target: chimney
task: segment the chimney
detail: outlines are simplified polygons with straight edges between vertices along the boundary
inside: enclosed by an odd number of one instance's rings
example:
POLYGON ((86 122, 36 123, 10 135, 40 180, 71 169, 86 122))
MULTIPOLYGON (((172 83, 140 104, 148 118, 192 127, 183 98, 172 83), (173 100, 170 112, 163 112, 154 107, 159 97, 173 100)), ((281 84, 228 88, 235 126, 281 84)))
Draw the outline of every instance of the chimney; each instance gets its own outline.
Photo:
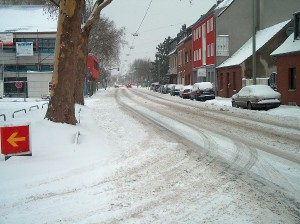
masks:
POLYGON ((299 41, 300 39, 300 11, 295 13, 294 14, 294 40, 298 39, 299 41))

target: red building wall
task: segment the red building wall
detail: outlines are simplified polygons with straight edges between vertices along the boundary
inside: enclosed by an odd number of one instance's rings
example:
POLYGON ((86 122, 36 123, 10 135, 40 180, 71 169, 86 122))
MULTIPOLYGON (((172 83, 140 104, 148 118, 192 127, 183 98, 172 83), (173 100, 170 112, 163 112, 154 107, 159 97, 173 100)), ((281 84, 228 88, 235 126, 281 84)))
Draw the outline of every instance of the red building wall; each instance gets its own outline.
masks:
POLYGON ((296 54, 298 55, 277 56, 277 86, 278 92, 282 93, 281 94, 281 98, 282 104, 289 104, 289 102, 295 102, 299 107, 300 105, 300 54, 296 54), (294 90, 290 90, 289 87, 289 72, 290 68, 296 68, 296 89, 294 90))
POLYGON ((177 48, 177 57, 178 63, 177 67, 178 77, 178 83, 185 84, 183 85, 188 85, 193 83, 192 76, 192 68, 193 64, 192 62, 193 58, 192 47, 192 41, 191 37, 186 40, 185 40, 183 44, 177 48), (179 54, 180 50, 182 52, 182 56, 181 57, 182 61, 180 62, 179 63, 180 58, 179 54))
POLYGON ((193 58, 196 60, 193 60, 193 68, 198 68, 207 65, 215 64, 215 34, 214 19, 214 15, 210 15, 210 16, 201 21, 194 27, 192 32, 193 36, 192 41, 193 39, 193 58), (198 50, 201 49, 201 57, 198 58, 194 56, 198 54, 194 52, 196 51, 200 51, 198 50), (205 54, 204 56, 203 54, 203 49, 206 49, 205 54), (205 38, 203 35, 204 30, 202 29, 205 29, 205 38), (203 39, 204 38, 207 40, 203 41, 203 39), (208 51, 212 53, 208 54, 208 51), (205 46, 202 44, 205 43, 205 46), (205 60, 203 60, 204 58, 205 56, 205 60))

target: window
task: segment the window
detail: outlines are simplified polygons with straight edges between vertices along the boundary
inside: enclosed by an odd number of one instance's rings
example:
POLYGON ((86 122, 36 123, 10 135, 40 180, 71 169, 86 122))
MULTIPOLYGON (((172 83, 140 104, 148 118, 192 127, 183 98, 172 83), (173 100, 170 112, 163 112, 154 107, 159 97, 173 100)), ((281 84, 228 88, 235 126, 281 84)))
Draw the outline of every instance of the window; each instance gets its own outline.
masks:
POLYGON ((199 38, 201 38, 201 27, 202 26, 198 27, 198 30, 199 38))
POLYGON ((185 62, 187 63, 189 60, 188 52, 186 50, 185 55, 185 62))
POLYGON ((229 36, 227 35, 220 35, 216 37, 216 55, 219 56, 229 56, 229 36))
POLYGON ((39 39, 38 41, 39 51, 42 53, 54 53, 55 45, 55 38, 47 38, 43 39, 39 39))
POLYGON ((214 43, 211 43, 210 48, 210 55, 213 56, 214 56, 214 43))
POLYGON ((207 24, 207 33, 211 32, 210 31, 210 24, 208 19, 207 24))
POLYGON ((198 54, 198 60, 201 60, 201 48, 197 51, 199 51, 198 54))
POLYGON ((207 47, 207 57, 210 57, 210 44, 208 44, 207 47))
POLYGON ((210 28, 212 32, 214 28, 213 29, 214 25, 213 22, 213 18, 211 18, 210 21, 210 28))
POLYGON ((36 71, 38 70, 36 65, 5 65, 4 68, 5 71, 14 72, 23 72, 32 71, 36 71))
POLYGON ((54 69, 53 65, 41 65, 40 70, 43 71, 53 71, 54 69))
POLYGON ((181 49, 178 53, 178 65, 181 66, 182 62, 182 51, 181 49))
POLYGON ((288 79, 289 78, 288 82, 289 84, 288 88, 291 90, 296 90, 296 68, 289 68, 289 75, 288 79))

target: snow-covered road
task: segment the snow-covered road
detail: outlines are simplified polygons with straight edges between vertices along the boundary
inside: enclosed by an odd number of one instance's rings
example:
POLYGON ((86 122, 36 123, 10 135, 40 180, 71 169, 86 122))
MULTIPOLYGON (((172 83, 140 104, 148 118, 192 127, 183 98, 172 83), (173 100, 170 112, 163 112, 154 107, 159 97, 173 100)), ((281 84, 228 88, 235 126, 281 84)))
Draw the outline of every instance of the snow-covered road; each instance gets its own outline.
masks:
POLYGON ((297 121, 289 122, 285 120, 270 120, 269 116, 260 116, 256 119, 252 117, 252 111, 247 111, 243 114, 239 113, 242 109, 228 108, 216 108, 208 109, 199 102, 193 102, 186 100, 179 101, 173 97, 161 95, 157 93, 140 91, 137 89, 120 89, 115 92, 118 103, 130 113, 134 117, 139 117, 141 120, 146 119, 149 121, 148 126, 154 123, 157 127, 156 132, 160 133, 161 137, 168 135, 169 141, 182 144, 187 152, 192 152, 196 159, 208 161, 214 169, 218 165, 219 174, 228 173, 233 174, 235 179, 240 179, 257 190, 262 191, 261 185, 268 186, 264 194, 270 194, 270 189, 284 193, 284 195, 279 194, 277 200, 284 201, 289 204, 292 200, 300 201, 300 185, 299 178, 294 177, 299 175, 300 167, 300 126, 297 121), (261 183, 257 186, 257 182, 261 183))
POLYGON ((0 101, 0 110, 7 114, 7 121, 0 124, 31 122, 33 157, 13 157, 5 162, 0 156, 0 223, 8 224, 17 223, 164 223, 300 223, 300 197, 299 136, 300 118, 286 115, 286 108, 282 107, 282 115, 272 114, 272 111, 251 111, 187 100, 156 93, 143 89, 111 89, 100 90, 93 97, 86 99, 86 106, 76 106, 77 113, 81 108, 80 123, 75 126, 54 123, 44 120, 45 109, 38 109, 18 114, 15 119, 10 117, 11 111, 43 102, 10 102, 0 101), (80 131, 79 143, 74 144, 74 136, 80 131))

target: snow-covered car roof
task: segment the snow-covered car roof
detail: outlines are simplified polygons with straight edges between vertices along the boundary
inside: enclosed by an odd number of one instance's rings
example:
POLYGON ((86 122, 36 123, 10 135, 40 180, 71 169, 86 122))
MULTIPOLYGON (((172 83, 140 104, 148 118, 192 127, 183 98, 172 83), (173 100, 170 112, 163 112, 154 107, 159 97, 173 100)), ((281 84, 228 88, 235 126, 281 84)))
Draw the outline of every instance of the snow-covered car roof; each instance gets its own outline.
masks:
POLYGON ((260 97, 269 98, 273 98, 278 99, 282 96, 281 95, 280 93, 273 90, 270 86, 264 85, 248 85, 250 86, 246 86, 241 89, 238 94, 241 95, 250 95, 260 97))
POLYGON ((194 87, 191 85, 187 85, 183 86, 183 89, 192 89, 194 87))
POLYGON ((202 82, 200 83, 195 83, 194 85, 198 88, 202 90, 207 89, 213 88, 213 84, 210 82, 202 82))

